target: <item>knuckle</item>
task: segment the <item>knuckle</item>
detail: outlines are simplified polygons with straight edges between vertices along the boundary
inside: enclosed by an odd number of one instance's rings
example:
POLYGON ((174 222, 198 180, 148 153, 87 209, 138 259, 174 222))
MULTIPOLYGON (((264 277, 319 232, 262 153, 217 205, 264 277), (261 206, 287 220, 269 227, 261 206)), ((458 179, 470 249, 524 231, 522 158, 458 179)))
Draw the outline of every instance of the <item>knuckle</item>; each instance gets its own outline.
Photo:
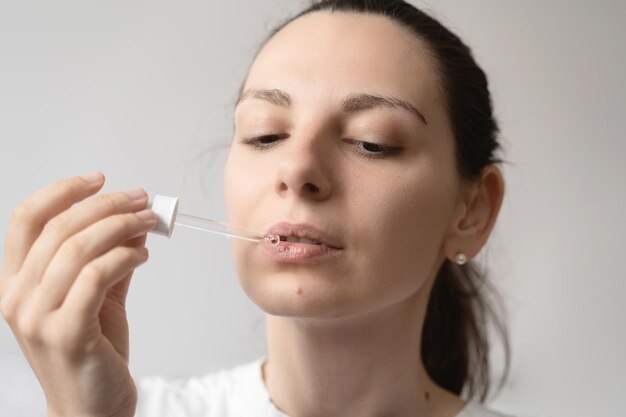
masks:
POLYGON ((11 221, 14 223, 26 223, 31 222, 33 218, 32 209, 33 203, 29 200, 25 200, 17 206, 14 209, 11 215, 11 221))
POLYGON ((58 195, 61 196, 66 197, 75 193, 79 185, 78 182, 70 178, 71 179, 66 179, 58 181, 54 183, 50 186, 50 194, 58 195))
POLYGON ((31 314, 23 314, 18 319, 16 328, 22 338, 31 342, 38 342, 42 340, 42 333, 41 331, 42 327, 39 319, 31 314))
POLYGON ((97 263, 93 262, 88 264, 83 268, 82 273, 87 279, 92 280, 97 279, 97 277, 102 275, 103 273, 103 269, 97 263))
POLYGON ((44 233, 49 236, 58 236, 62 234, 64 230, 66 230, 67 225, 65 221, 60 217, 56 217, 46 223, 43 229, 44 233))
POLYGON ((121 199, 118 195, 114 194, 106 194, 99 197, 100 203, 101 204, 110 212, 116 212, 120 206, 121 200, 121 199))
POLYGON ((37 221, 38 208, 46 204, 48 199, 52 196, 57 195, 62 197, 66 197, 74 193, 77 187, 77 182, 71 179, 65 179, 51 184, 23 201, 17 206, 13 210, 11 218, 13 222, 22 223, 27 223, 37 221))
POLYGON ((64 195, 73 193, 80 183, 73 178, 68 178, 56 182, 53 185, 57 192, 64 195))
POLYGON ((62 247, 61 252, 64 257, 68 259, 79 259, 83 256, 85 249, 87 243, 84 237, 80 235, 77 235, 63 243, 62 247))
POLYGON ((129 213, 125 215, 120 217, 119 222, 120 220, 120 226, 125 229, 135 229, 139 224, 140 226, 141 222, 137 216, 133 213, 129 213))
POLYGON ((96 262, 92 262, 84 267, 82 273, 86 281, 91 285, 97 288, 101 289, 106 287, 106 274, 104 268, 96 262))
POLYGON ((0 301, 0 310, 7 323, 14 324, 17 318, 18 306, 18 302, 17 298, 11 294, 5 294, 0 301))
POLYGON ((137 221, 135 215, 131 213, 125 214, 112 217, 111 220, 112 225, 112 229, 122 231, 126 230, 135 229, 137 221))

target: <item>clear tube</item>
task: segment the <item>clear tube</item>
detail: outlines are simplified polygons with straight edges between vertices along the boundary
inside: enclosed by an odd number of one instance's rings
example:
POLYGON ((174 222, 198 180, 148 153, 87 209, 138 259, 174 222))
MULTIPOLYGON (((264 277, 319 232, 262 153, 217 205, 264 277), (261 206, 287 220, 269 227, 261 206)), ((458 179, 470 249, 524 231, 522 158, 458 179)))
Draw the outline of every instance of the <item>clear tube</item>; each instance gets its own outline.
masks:
POLYGON ((280 239, 278 235, 267 234, 260 236, 243 229, 229 225, 225 223, 217 221, 181 213, 177 213, 174 224, 180 226, 188 228, 240 239, 257 243, 267 243, 275 245, 279 243, 280 239))

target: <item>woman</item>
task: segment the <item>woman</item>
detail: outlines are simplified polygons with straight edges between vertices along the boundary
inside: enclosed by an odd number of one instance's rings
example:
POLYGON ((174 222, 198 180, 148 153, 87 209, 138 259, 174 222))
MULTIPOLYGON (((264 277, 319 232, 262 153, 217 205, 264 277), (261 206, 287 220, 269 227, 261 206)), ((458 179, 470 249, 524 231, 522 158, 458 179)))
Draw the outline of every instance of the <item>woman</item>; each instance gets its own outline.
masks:
POLYGON ((124 304, 133 269, 147 260, 144 235, 155 226, 155 216, 146 207, 147 197, 141 189, 89 198, 101 188, 105 179, 98 173, 62 180, 33 195, 16 209, 9 230, 0 284, 1 309, 44 389, 50 416, 193 416, 496 416, 473 400, 484 397, 488 386, 487 347, 483 319, 488 310, 479 276, 470 263, 487 241, 502 203, 504 184, 495 156, 497 125, 493 117, 486 78, 461 41, 431 18, 400 0, 319 1, 275 31, 259 51, 245 80, 235 111, 236 127, 225 174, 227 210, 230 224, 283 236, 279 246, 233 243, 234 260, 243 289, 267 314, 268 358, 202 378, 170 382, 157 378, 142 380, 136 385, 128 371, 128 333, 124 304))

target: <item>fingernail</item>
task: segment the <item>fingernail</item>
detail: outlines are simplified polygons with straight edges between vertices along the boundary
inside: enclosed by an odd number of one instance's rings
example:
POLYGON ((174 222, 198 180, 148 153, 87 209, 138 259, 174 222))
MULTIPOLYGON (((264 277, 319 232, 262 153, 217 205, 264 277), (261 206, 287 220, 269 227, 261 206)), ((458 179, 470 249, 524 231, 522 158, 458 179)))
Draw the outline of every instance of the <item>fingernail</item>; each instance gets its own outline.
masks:
POLYGON ((147 209, 136 213, 137 216, 144 221, 148 223, 151 223, 156 221, 156 216, 152 210, 148 209, 147 209))
POLYGON ((136 188, 125 192, 125 194, 129 196, 131 198, 136 200, 140 200, 146 197, 146 192, 141 188, 136 188))
POLYGON ((101 182, 103 178, 103 174, 99 171, 95 171, 81 176, 84 180, 91 184, 95 184, 101 182))

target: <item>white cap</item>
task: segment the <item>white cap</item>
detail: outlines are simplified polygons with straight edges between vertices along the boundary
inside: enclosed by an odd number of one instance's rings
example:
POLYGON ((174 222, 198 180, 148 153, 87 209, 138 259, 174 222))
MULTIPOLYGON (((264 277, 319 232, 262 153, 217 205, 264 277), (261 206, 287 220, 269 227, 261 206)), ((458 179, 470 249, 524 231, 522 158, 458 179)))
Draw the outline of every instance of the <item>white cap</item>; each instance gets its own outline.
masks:
POLYGON ((157 220, 157 225, 151 232, 165 236, 170 237, 174 228, 176 217, 178 210, 178 198, 159 195, 157 195, 148 202, 147 208, 151 209, 156 214, 157 220))

